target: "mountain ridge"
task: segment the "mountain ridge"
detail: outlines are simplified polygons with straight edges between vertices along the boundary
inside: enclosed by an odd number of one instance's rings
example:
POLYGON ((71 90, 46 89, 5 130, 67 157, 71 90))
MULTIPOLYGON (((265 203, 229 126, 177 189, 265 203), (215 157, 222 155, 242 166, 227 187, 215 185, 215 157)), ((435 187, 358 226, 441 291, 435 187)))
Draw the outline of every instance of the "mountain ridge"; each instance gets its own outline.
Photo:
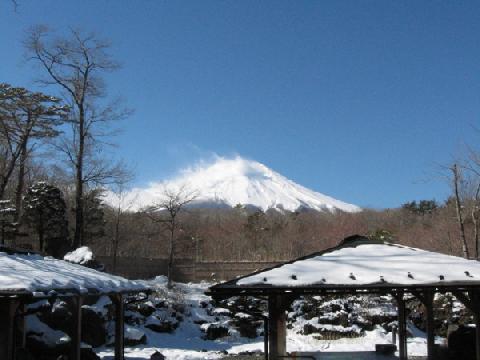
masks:
MULTIPOLYGON (((232 158, 218 157, 212 164, 203 164, 185 170, 177 177, 171 180, 150 184, 146 189, 135 188, 126 194, 124 203, 131 203, 131 210, 137 210, 160 201, 164 190, 187 189, 197 195, 193 204, 196 207, 233 207, 237 205, 251 206, 264 211, 271 209, 294 211, 305 209, 334 212, 338 210, 348 212, 356 212, 362 210, 358 206, 341 201, 321 193, 309 189, 292 181, 257 161, 246 159, 239 156, 232 158)), ((114 204, 114 196, 112 192, 106 196, 107 203, 114 204)))

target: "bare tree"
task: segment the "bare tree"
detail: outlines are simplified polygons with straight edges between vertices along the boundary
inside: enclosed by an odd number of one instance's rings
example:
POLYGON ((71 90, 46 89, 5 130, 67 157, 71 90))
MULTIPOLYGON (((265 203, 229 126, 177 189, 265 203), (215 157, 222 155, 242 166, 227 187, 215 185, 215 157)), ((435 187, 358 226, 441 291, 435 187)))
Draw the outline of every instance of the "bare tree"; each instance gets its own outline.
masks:
POLYGON ((185 207, 187 205, 197 198, 197 193, 194 191, 188 190, 186 186, 183 186, 177 189, 165 188, 161 196, 163 199, 155 203, 155 204, 144 209, 144 212, 156 223, 161 224, 168 234, 169 244, 168 266, 167 273, 168 282, 167 285, 170 289, 172 285, 172 274, 174 259, 175 244, 177 239, 177 235, 180 225, 179 217, 178 216, 185 207))
POLYGON ((127 184, 131 181, 133 174, 129 177, 126 177, 117 181, 110 190, 111 202, 114 206, 113 217, 113 223, 114 227, 113 231, 111 252, 112 260, 112 269, 114 273, 116 272, 118 251, 122 230, 122 224, 125 213, 130 211, 136 200, 136 198, 128 198, 127 184))
POLYGON ((469 252, 465 232, 463 209, 462 200, 460 195, 460 191, 461 175, 458 165, 455 163, 449 168, 452 173, 452 185, 454 193, 457 221, 461 238, 462 244, 462 251, 463 255, 467 260, 469 257, 469 252))
POLYGON ((57 149, 64 153, 73 170, 75 181, 75 232, 73 242, 73 247, 81 246, 84 241, 84 188, 89 183, 104 184, 122 172, 122 167, 117 165, 110 166, 99 157, 99 148, 107 143, 101 140, 113 135, 108 129, 111 121, 121 119, 128 116, 130 112, 119 107, 117 102, 103 107, 100 100, 106 96, 105 87, 102 75, 118 68, 118 64, 114 61, 108 52, 111 44, 98 38, 93 34, 86 34, 80 31, 72 29, 68 36, 55 38, 53 33, 44 26, 37 26, 30 30, 25 41, 25 46, 32 60, 40 64, 47 74, 40 82, 44 85, 52 85, 57 87, 68 99, 72 106, 71 127, 71 133, 56 145, 57 149))

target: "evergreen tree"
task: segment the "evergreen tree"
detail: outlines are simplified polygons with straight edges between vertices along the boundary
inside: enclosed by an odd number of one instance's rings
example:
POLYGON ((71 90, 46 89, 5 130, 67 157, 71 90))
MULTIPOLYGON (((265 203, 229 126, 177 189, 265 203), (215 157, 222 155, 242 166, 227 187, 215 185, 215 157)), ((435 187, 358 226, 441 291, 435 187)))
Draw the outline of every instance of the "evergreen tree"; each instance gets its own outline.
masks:
POLYGON ((13 87, 8 84, 0 83, 0 151, 1 155, 0 168, 0 198, 2 200, 15 168, 18 164, 18 181, 15 200, 17 211, 21 210, 21 196, 23 191, 26 162, 31 152, 32 142, 48 138, 53 138, 59 135, 58 127, 64 123, 69 112, 69 107, 63 104, 60 99, 38 92, 32 92, 27 89, 19 87, 13 87))
POLYGON ((4 245, 6 240, 13 239, 17 233, 18 225, 15 220, 16 212, 15 208, 10 200, 0 200, 0 244, 4 245))
POLYGON ((102 238, 105 234, 105 218, 104 205, 101 197, 103 192, 104 191, 98 188, 89 191, 84 198, 84 209, 83 211, 85 218, 84 244, 92 243, 90 242, 96 238, 102 238))
POLYGON ((66 205, 61 191, 56 187, 45 182, 37 182, 27 189, 24 199, 24 207, 23 218, 25 223, 37 233, 40 251, 48 253, 56 257, 62 256, 68 246, 68 224, 66 218, 66 205))

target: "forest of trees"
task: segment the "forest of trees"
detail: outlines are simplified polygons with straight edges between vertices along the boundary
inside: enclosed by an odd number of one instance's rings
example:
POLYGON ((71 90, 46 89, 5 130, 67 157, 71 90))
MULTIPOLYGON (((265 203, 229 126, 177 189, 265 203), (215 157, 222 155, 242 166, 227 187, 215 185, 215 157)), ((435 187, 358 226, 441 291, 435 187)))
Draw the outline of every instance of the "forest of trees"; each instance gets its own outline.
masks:
POLYGON ((109 43, 92 34, 74 29, 58 35, 41 25, 28 30, 24 44, 33 79, 41 86, 41 92, 14 84, 0 83, 0 242, 9 246, 27 247, 58 257, 79 246, 88 245, 99 255, 116 257, 127 256, 194 259, 199 260, 285 260, 333 246, 346 236, 354 234, 366 234, 371 237, 471 258, 479 258, 480 155, 469 148, 463 160, 453 162, 441 170, 451 186, 452 194, 446 201, 423 200, 408 202, 395 209, 376 210, 366 209, 358 213, 341 213, 257 211, 240 206, 230 209, 191 209, 186 206, 189 199, 169 198, 176 200, 168 206, 160 204, 144 211, 132 212, 122 201, 132 176, 124 164, 106 156, 119 120, 127 118, 131 112, 119 99, 109 99, 104 76, 118 68, 116 60, 111 57, 109 43), (102 195, 108 189, 118 196, 119 206, 113 207, 104 203, 102 195))

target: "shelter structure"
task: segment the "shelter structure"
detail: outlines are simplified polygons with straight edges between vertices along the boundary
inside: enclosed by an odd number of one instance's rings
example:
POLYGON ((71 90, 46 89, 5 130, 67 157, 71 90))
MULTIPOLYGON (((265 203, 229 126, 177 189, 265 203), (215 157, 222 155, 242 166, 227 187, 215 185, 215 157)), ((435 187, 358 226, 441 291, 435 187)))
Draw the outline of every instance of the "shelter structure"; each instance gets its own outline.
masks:
POLYGON ((81 344, 82 314, 81 310, 84 299, 89 296, 108 295, 115 306, 115 360, 123 360, 124 332, 124 298, 126 294, 132 293, 147 292, 147 288, 141 283, 97 271, 83 266, 28 252, 1 247, 0 254, 0 359, 15 360, 18 349, 26 346, 25 323, 26 305, 39 300, 60 298, 68 302, 73 306, 74 320, 69 359, 80 360, 81 344))
POLYGON ((398 308, 399 338, 399 355, 401 360, 407 359, 407 345, 405 295, 411 294, 419 299, 425 306, 426 312, 428 359, 434 360, 434 313, 433 302, 435 293, 451 292, 473 313, 476 326, 476 359, 480 360, 480 262, 381 241, 375 241, 356 235, 344 239, 338 246, 297 259, 286 263, 213 286, 209 290, 210 295, 219 299, 234 296, 252 296, 268 299, 268 317, 265 353, 268 359, 278 359, 287 357, 286 344, 286 311, 294 299, 304 295, 334 295, 339 296, 353 294, 391 294, 396 300, 398 308))

